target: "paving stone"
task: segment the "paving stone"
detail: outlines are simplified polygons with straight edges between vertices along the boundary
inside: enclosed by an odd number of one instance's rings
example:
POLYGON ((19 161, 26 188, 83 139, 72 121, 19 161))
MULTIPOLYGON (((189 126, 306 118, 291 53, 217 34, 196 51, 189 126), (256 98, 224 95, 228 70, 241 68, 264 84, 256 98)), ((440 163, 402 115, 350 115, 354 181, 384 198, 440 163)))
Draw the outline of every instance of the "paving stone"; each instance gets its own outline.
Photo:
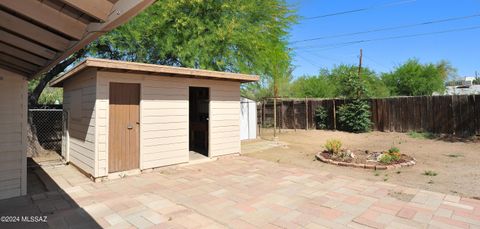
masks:
POLYGON ((447 195, 446 195, 444 199, 446 201, 452 202, 454 203, 458 203, 460 201, 460 197, 459 196, 447 195))
POLYGON ((431 224, 439 226, 447 226, 447 225, 451 228, 463 228, 468 229, 470 226, 466 223, 456 220, 450 218, 435 216, 430 223, 431 224))
POLYGON ((428 212, 416 212, 418 213, 414 216, 413 220, 421 223, 429 223, 431 220, 433 216, 433 214, 428 212))
POLYGON ((154 225, 154 224, 149 221, 141 216, 139 215, 135 215, 137 216, 127 217, 124 219, 127 221, 135 227, 138 228, 148 228, 154 225))
POLYGON ((480 201, 394 185, 383 182, 373 182, 335 175, 326 172, 283 165, 246 157, 231 157, 208 163, 152 171, 146 174, 96 183, 91 182, 71 166, 46 170, 49 177, 62 188, 64 192, 52 192, 0 201, 0 215, 49 214, 49 226, 66 227, 90 227, 125 228, 138 227, 167 228, 314 228, 363 228, 367 227, 410 228, 443 228, 459 227, 480 228, 480 201), (415 195, 410 202, 402 202, 389 195, 392 191, 415 195))
POLYGON ((386 226, 382 224, 365 218, 363 217, 358 217, 353 220, 353 222, 369 227, 374 228, 383 228, 386 226))
POLYGON ((115 213, 114 214, 108 215, 103 218, 110 224, 111 226, 119 224, 126 221, 119 215, 115 213))
POLYGON ((142 216, 153 224, 159 224, 165 222, 166 222, 170 219, 168 217, 161 215, 153 211, 148 211, 144 213, 143 212, 142 216))
POLYGON ((56 208, 55 207, 53 203, 49 202, 43 202, 45 203, 41 203, 37 205, 38 208, 42 214, 50 214, 55 211, 56 208))
POLYGON ((435 211, 434 215, 439 216, 446 217, 450 218, 452 216, 453 212, 452 210, 441 208, 439 208, 439 209, 435 211))
POLYGON ((442 203, 445 205, 453 206, 454 207, 463 209, 468 210, 474 210, 474 207, 469 205, 457 203, 449 202, 447 201, 442 203))
POLYGON ((402 218, 409 219, 414 219, 412 218, 416 215, 417 211, 413 209, 407 208, 402 208, 397 214, 397 216, 402 218))

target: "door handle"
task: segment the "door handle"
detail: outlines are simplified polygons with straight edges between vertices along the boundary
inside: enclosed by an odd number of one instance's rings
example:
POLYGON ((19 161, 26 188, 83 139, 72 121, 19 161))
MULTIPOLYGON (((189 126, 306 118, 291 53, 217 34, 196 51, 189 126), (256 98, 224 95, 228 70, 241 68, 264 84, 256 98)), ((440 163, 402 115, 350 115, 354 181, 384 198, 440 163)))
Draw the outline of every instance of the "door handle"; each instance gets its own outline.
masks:
POLYGON ((132 125, 129 124, 127 127, 127 129, 133 129, 132 125))

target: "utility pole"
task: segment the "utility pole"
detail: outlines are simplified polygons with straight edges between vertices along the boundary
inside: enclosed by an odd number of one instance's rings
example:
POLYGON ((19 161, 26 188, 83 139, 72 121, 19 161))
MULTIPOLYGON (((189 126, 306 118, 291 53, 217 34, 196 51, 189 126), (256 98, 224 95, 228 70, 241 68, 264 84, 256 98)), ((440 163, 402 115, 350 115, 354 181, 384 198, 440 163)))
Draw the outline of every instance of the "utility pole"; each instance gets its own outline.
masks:
POLYGON ((359 61, 359 65, 358 72, 359 77, 361 76, 362 66, 363 51, 364 50, 360 49, 359 61))
MULTIPOLYGON (((363 51, 364 50, 360 49, 359 61, 358 76, 361 81, 362 66, 363 52, 363 51)), ((358 91, 357 95, 360 99, 361 94, 360 96, 360 91, 358 91)))

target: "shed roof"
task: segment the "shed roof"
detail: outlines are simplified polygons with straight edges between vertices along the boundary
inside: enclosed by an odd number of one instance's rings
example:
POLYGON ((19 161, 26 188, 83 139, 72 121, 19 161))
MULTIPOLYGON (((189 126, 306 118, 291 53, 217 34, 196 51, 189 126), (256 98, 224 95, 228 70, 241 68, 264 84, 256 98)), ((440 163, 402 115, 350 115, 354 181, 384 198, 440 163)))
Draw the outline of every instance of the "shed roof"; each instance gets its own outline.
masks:
POLYGON ((64 81, 82 71, 89 68, 96 68, 105 71, 125 72, 142 73, 146 73, 152 75, 183 77, 203 79, 213 79, 234 81, 247 82, 259 81, 259 76, 243 74, 224 72, 205 70, 160 65, 140 63, 124 61, 109 60, 105 59, 87 58, 63 75, 51 81, 49 86, 56 87, 62 87, 64 81))

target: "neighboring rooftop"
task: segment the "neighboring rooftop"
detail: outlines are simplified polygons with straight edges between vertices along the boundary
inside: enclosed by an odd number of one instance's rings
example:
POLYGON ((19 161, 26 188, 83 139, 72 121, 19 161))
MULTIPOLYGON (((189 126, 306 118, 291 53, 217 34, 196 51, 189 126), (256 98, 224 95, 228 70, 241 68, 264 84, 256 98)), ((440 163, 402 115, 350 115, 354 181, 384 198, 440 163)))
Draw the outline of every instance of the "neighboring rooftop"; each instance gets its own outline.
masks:
POLYGON ((446 88, 445 95, 465 95, 480 94, 480 85, 469 85, 467 86, 447 86, 446 88))
POLYGON ((50 85, 54 87, 61 87, 63 81, 88 68, 97 68, 106 71, 145 73, 152 75, 169 76, 194 78, 203 79, 214 79, 247 82, 259 81, 259 76, 243 74, 224 72, 205 70, 160 65, 140 63, 124 61, 109 60, 105 59, 88 58, 77 65, 63 75, 51 81, 50 85))

